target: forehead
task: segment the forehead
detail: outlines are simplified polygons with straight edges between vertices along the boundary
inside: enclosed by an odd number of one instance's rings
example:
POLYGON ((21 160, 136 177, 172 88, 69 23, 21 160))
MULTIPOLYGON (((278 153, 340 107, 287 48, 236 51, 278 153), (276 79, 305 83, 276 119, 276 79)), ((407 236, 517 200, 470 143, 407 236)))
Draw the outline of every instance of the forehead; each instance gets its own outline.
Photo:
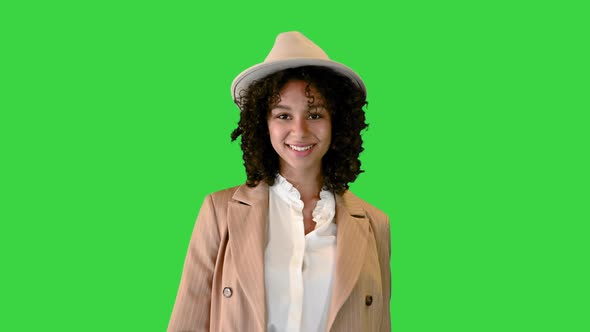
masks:
POLYGON ((319 102, 323 102, 324 100, 323 96, 319 93, 315 87, 307 82, 302 80, 290 80, 280 89, 279 94, 280 99, 279 103, 286 102, 286 103, 295 102, 300 102, 311 103, 315 104, 319 102))

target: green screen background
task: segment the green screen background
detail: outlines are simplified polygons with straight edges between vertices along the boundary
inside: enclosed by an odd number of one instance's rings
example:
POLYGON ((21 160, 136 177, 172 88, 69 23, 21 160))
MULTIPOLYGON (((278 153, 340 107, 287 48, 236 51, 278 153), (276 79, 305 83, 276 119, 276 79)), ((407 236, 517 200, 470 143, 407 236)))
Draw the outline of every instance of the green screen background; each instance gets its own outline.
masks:
POLYGON ((319 45, 335 60, 346 64, 363 76, 368 89, 368 131, 364 133, 363 173, 350 189, 391 216, 392 256, 392 330, 401 331, 589 331, 589 193, 588 132, 589 92, 588 11, 581 1, 456 1, 256 2, 51 1, 0 4, 0 265, 0 331, 164 331, 171 312, 191 231, 205 194, 242 183, 245 178, 238 143, 230 143, 229 135, 239 118, 230 96, 230 83, 239 72, 264 59, 278 33, 298 29, 319 45))

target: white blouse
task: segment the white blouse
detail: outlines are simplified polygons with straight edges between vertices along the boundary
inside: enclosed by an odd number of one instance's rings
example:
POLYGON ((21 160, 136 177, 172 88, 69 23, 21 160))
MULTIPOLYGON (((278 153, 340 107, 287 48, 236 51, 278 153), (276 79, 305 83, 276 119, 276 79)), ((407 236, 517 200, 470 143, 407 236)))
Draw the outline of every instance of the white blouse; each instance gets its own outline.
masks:
POLYGON ((304 204, 297 189, 283 177, 278 175, 274 185, 269 189, 269 219, 264 261, 267 317, 267 331, 325 331, 331 295, 334 266, 334 257, 336 245, 335 202, 334 194, 323 189, 320 193, 320 198, 312 214, 313 219, 316 223, 315 229, 306 235, 304 234, 303 209, 304 204))

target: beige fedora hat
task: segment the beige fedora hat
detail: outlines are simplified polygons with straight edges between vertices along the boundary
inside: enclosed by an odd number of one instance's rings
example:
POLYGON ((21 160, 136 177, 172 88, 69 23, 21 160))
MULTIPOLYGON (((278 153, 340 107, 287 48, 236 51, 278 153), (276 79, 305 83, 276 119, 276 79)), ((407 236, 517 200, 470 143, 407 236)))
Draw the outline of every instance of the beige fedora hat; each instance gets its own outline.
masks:
POLYGON ((331 60, 321 48, 306 37, 302 33, 295 31, 290 32, 285 32, 278 35, 270 52, 263 62, 246 69, 233 80, 231 87, 232 96, 235 101, 242 90, 246 90, 253 81, 263 78, 275 72, 290 68, 313 65, 327 67, 349 78, 359 86, 366 94, 366 88, 361 78, 350 68, 340 63, 331 60))

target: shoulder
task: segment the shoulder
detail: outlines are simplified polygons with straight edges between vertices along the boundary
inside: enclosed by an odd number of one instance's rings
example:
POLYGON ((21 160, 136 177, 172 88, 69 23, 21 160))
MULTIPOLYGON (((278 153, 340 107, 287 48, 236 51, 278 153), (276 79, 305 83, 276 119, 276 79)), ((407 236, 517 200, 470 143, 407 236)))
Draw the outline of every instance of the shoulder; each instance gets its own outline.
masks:
POLYGON ((254 187, 243 184, 214 192, 209 194, 208 197, 214 205, 226 205, 232 201, 236 201, 248 205, 254 204, 268 197, 268 185, 265 183, 261 183, 254 187))
POLYGON ((389 223, 389 216, 378 208, 352 193, 351 191, 347 190, 342 196, 343 200, 345 201, 347 206, 352 207, 357 207, 364 211, 367 217, 376 222, 389 223))
POLYGON ((220 202, 227 201, 231 200, 234 195, 242 186, 247 186, 244 184, 240 185, 234 186, 233 187, 227 188, 213 192, 208 195, 215 202, 220 202))

